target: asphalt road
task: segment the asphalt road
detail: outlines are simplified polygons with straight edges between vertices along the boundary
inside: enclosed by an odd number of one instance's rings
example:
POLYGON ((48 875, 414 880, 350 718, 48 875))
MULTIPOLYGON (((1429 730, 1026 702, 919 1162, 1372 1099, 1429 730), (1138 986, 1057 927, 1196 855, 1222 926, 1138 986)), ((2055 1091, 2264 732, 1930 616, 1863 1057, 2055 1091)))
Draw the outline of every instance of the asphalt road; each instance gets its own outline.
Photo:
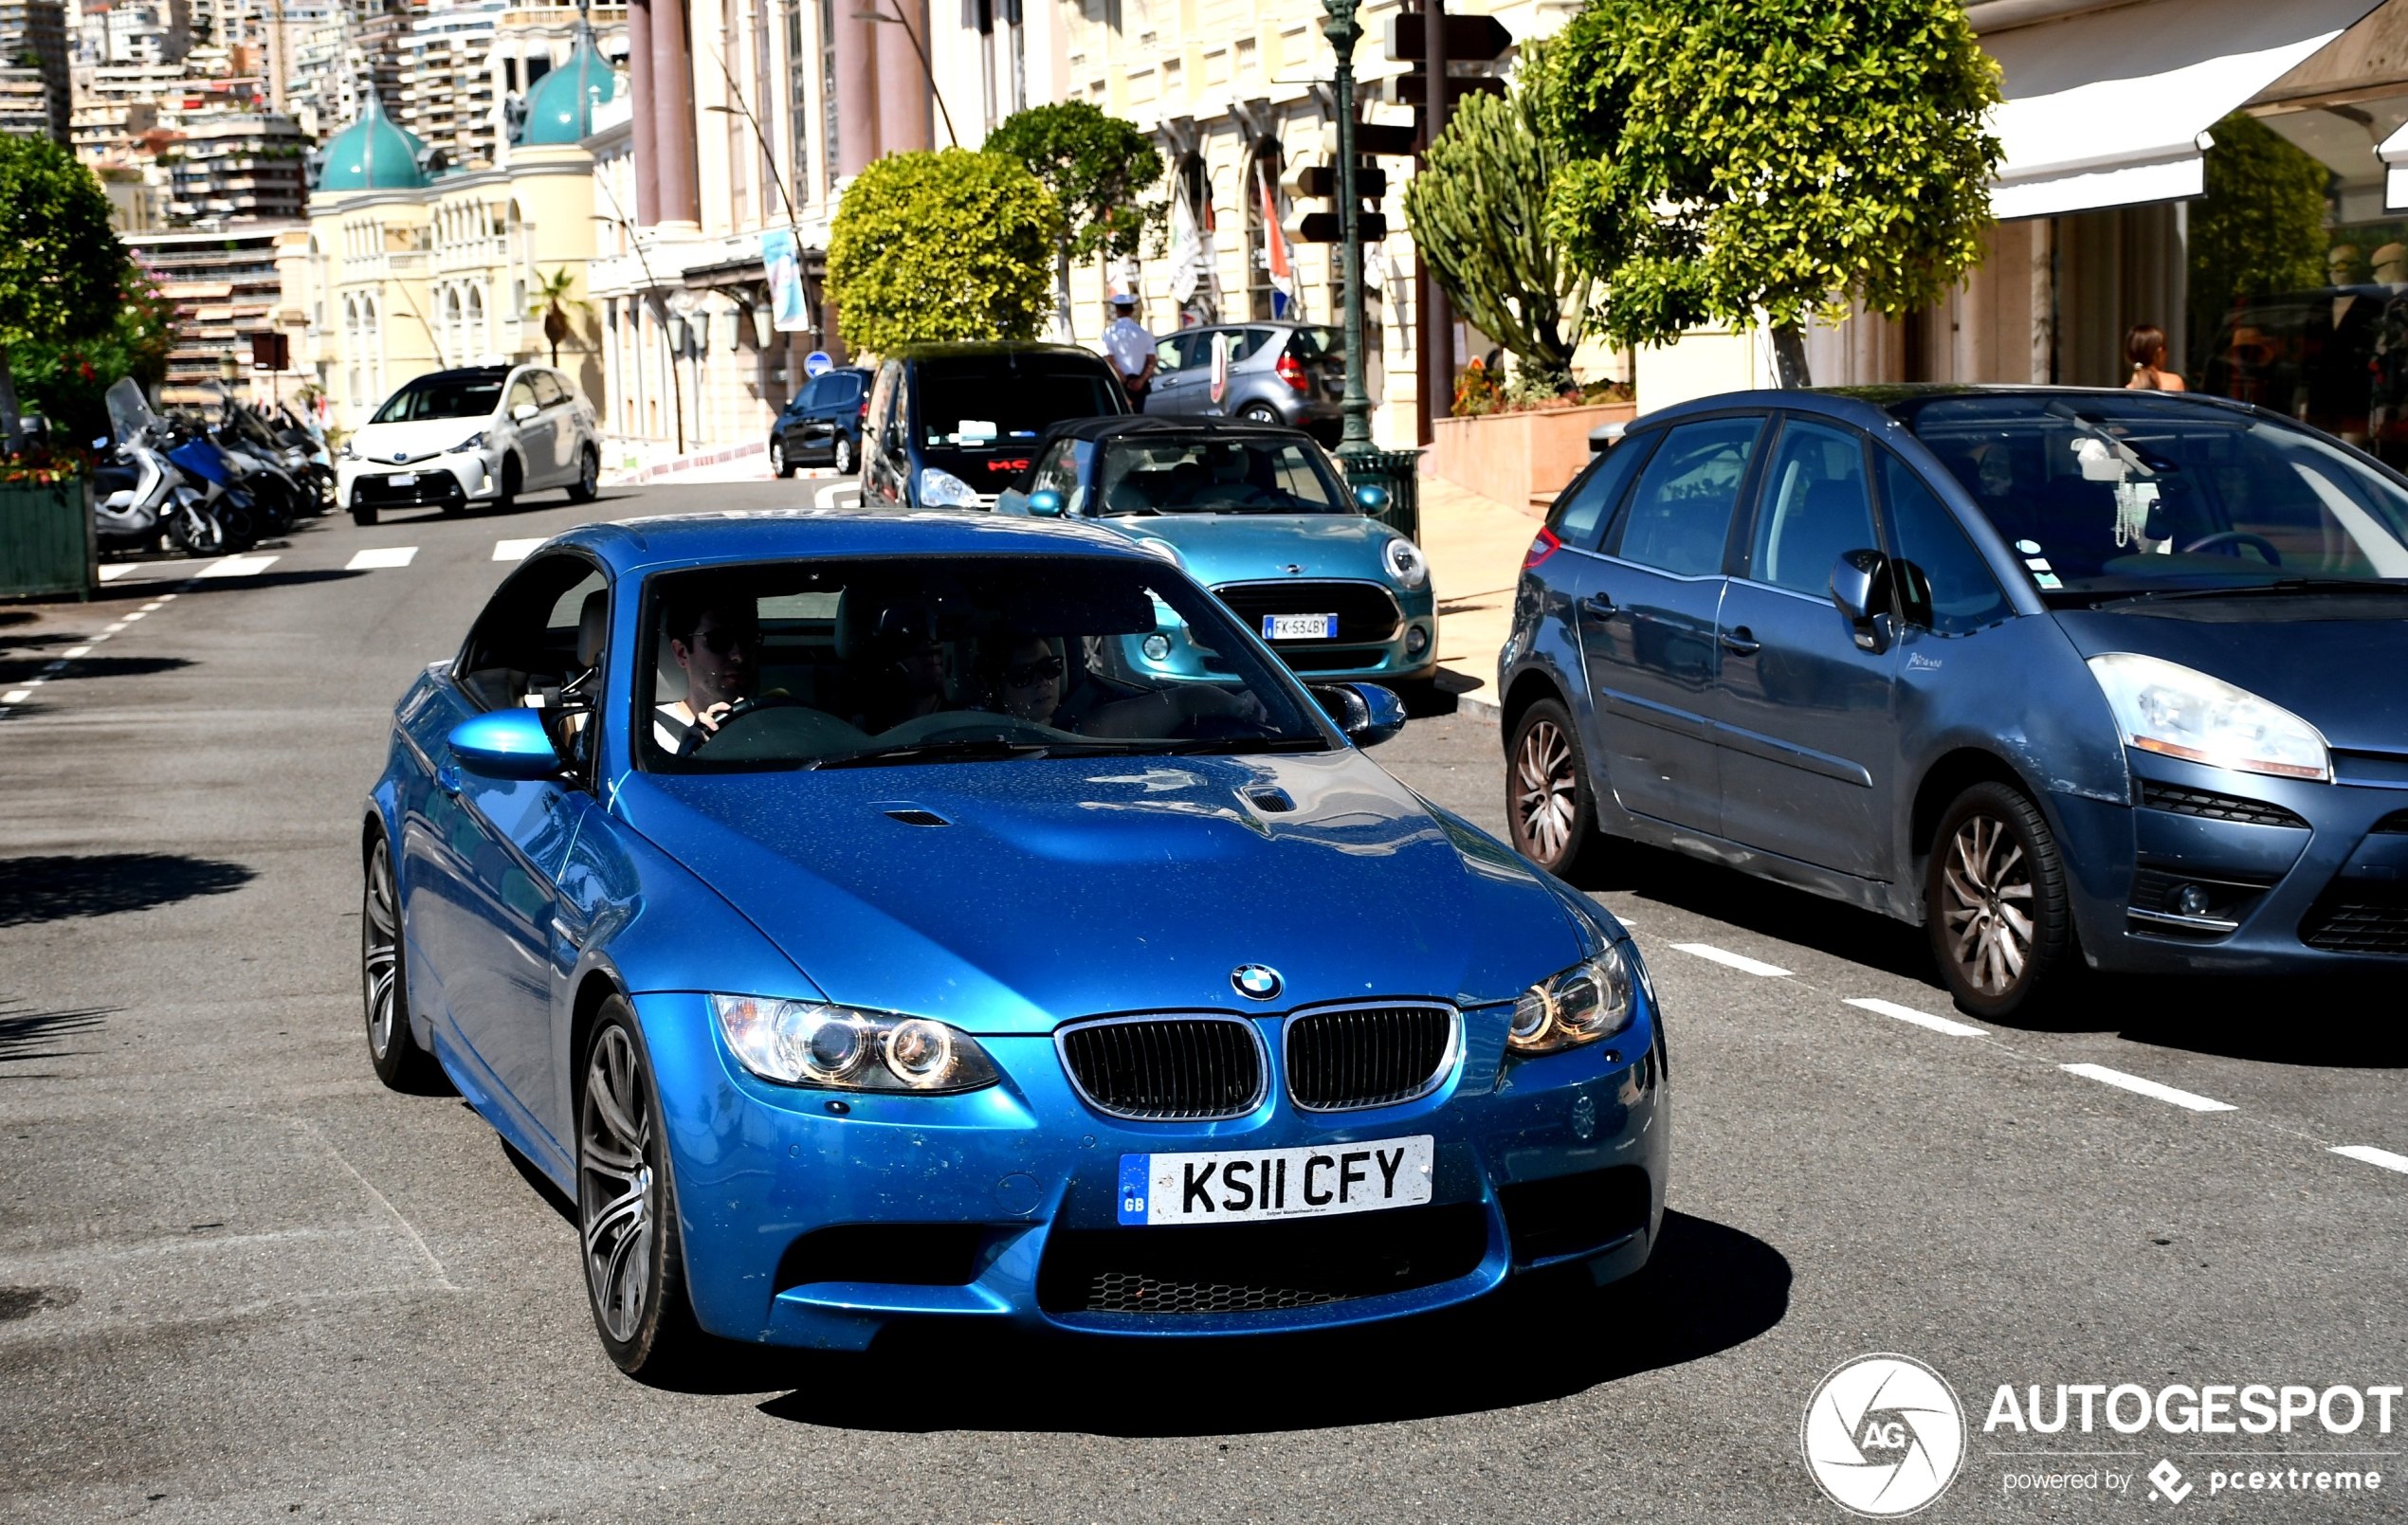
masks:
MULTIPOLYGON (((2408 1150, 2400 987, 2099 982, 2016 1026, 1962 1023, 1931 980, 1919 932, 1720 871, 1631 851, 1596 869, 1588 886, 1633 926, 1667 1008, 1676 1104, 1672 1217, 1651 1271, 1601 1293, 1547 1284, 1465 1313, 1356 1335, 1213 1348, 909 1339, 864 1357, 733 1359, 703 1390, 657 1390, 617 1375, 593 1338, 565 1213, 456 1097, 390 1094, 370 1073, 358 1018, 356 824, 395 697, 422 664, 447 655, 507 564, 495 542, 538 536, 581 517, 808 501, 810 482, 621 491, 597 507, 378 526, 322 519, 225 576, 175 562, 137 566, 92 606, 0 614, 0 1520, 1375 1521, 1841 1520, 1800 1460, 1800 1419, 1823 1374, 1861 1353, 1899 1352, 1935 1367, 1965 1408, 1966 1458, 1927 1520, 2069 1519, 2162 1510, 2206 1518, 2388 1518, 2408 1492, 2408 1401, 2342 1435, 2305 1420, 2275 1435, 1984 1429, 1999 1384, 2375 1386, 2408 1382, 2408 1176, 2333 1149, 2408 1150), (2208 1475, 2233 1466, 2377 1469, 2376 1493, 2212 1492, 2208 1475), (2183 1105, 2066 1065, 2176 1087, 2183 1105), (2183 1475, 2155 1502, 2146 1472, 2163 1460, 2183 1475), (407 564, 346 569, 363 548, 407 564)), ((1494 725, 1460 715, 1418 720, 1377 755, 1415 788, 1502 831, 1502 765, 1494 725)))

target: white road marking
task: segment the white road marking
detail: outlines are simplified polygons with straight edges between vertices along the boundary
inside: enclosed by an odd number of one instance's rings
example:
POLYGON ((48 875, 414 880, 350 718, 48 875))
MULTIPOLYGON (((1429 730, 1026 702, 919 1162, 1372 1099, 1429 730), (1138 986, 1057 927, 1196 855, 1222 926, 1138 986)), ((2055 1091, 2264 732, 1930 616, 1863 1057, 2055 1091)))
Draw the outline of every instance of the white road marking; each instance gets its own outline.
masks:
POLYGON ((155 602, 161 604, 173 600, 179 595, 174 592, 168 592, 160 595, 155 602))
POLYGON ((138 610, 127 612, 122 618, 122 623, 131 623, 146 617, 147 610, 138 610))
POLYGON ((357 551, 342 570, 349 571, 403 568, 410 566, 418 549, 414 546, 365 549, 357 551))
POLYGON ((1786 977, 1792 972, 1783 968, 1702 943, 1673 943, 1672 947, 1679 951, 1752 974, 1764 977, 1786 977))
POLYGON ((2408 1157, 2374 1147, 2362 1145, 2348 1145, 2331 1148, 2332 1153, 2396 1172, 2408 1173, 2408 1157))
POLYGON ((1987 1036, 1987 1030, 1877 998, 1847 998, 1845 1004, 1860 1008, 1888 1016, 1951 1036, 1961 1037, 1987 1036))
POLYGON ((194 574, 201 578, 252 576, 263 572, 280 557, 270 554, 266 555, 230 555, 214 562, 194 574))
POLYGON ((155 611, 163 607, 165 600, 155 600, 142 607, 142 612, 150 612, 155 611))
POLYGON ((75 647, 71 647, 63 652, 63 656, 69 659, 79 658, 88 654, 90 649, 89 645, 80 645, 75 647))
POLYGON ((101 566, 99 572, 100 580, 103 583, 113 582, 130 574, 137 570, 136 564, 128 563, 119 563, 101 566))
POLYGON ((2061 1064, 2064 1071, 2196 1112, 2208 1113, 2238 1110, 2232 1105, 2094 1063, 2061 1064))
POLYGON ((31 688, 24 688, 10 691, 0 697, 0 703, 15 704, 24 702, 31 697, 31 688))
POLYGON ((532 551, 544 542, 543 537, 519 539, 501 539, 496 542, 492 557, 495 562, 515 562, 524 559, 532 551))
POLYGON ((103 638, 125 628, 123 621, 104 626, 103 638))
POLYGON ((841 480, 817 487, 813 494, 813 506, 820 508, 842 507, 858 507, 861 503, 861 487, 857 480, 841 480))
POLYGON ((44 666, 42 673, 46 677, 64 671, 69 664, 65 659, 52 661, 44 666))

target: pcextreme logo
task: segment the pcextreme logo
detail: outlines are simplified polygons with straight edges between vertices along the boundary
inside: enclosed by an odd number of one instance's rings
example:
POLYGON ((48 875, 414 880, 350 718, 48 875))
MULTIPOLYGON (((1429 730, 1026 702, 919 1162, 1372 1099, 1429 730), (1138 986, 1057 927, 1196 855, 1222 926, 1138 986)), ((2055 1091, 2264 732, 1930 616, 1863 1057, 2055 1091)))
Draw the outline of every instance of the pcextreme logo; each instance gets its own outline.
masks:
POLYGON ((1810 1398, 1802 1425, 1801 1446, 1808 1469, 1827 1496, 1850 1512, 1873 1518, 1912 1515, 1939 1498, 1954 1480, 1965 1452, 1966 1435, 1961 1408, 1951 1387, 1930 1367, 1902 1354, 1875 1353, 1855 1357, 1826 1374, 1810 1398))

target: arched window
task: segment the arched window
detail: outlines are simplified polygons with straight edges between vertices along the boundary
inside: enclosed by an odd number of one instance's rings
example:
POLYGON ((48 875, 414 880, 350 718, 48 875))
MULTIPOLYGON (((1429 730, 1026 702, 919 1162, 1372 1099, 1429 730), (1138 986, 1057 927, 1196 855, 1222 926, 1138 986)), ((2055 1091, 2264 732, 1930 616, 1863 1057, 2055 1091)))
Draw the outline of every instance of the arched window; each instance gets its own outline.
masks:
POLYGON ((358 300, 347 296, 343 301, 343 345, 346 408, 355 427, 365 419, 365 378, 363 371, 364 341, 358 300))
POLYGON ((488 337, 484 304, 481 286, 471 285, 467 290, 466 325, 469 345, 464 352, 465 363, 476 363, 493 349, 488 337))
POLYGON ((361 327, 363 338, 363 365, 367 385, 368 406, 372 408, 384 399, 384 345, 377 301, 374 295, 363 299, 361 310, 361 327))
POLYGON ((1264 138, 1246 161, 1246 183, 1238 189, 1244 211, 1248 316, 1260 320, 1296 316, 1297 284, 1293 265, 1293 253, 1278 225, 1282 149, 1277 139, 1264 138))
POLYGON ((1170 254, 1172 292, 1178 301, 1182 324, 1208 324, 1219 321, 1219 294, 1214 236, 1216 221, 1209 169, 1201 154, 1191 152, 1179 161, 1174 179, 1174 192, 1177 199, 1173 210, 1170 254))

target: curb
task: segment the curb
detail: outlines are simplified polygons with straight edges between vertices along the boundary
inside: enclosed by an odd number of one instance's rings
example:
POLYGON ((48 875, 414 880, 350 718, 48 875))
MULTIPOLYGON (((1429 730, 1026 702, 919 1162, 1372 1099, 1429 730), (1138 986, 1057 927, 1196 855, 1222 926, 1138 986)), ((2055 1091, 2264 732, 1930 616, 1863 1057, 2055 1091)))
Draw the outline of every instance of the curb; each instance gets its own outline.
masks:
POLYGON ((1493 699, 1477 695, 1477 691, 1488 686, 1481 680, 1448 668, 1441 668, 1433 684, 1439 691, 1450 694, 1454 698, 1456 713, 1493 724, 1501 722, 1501 707, 1493 699))

